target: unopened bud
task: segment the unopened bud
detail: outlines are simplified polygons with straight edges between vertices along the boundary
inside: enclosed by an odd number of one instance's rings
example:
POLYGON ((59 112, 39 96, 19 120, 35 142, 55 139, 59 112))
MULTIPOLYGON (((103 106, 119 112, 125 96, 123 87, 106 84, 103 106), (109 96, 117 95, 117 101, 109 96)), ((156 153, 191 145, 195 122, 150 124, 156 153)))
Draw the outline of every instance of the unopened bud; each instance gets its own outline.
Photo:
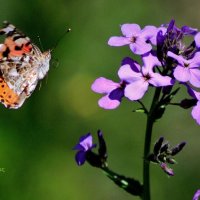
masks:
POLYGON ((177 146, 172 149, 171 155, 173 156, 179 153, 183 148, 186 144, 186 142, 181 142, 181 143, 177 145, 177 146))

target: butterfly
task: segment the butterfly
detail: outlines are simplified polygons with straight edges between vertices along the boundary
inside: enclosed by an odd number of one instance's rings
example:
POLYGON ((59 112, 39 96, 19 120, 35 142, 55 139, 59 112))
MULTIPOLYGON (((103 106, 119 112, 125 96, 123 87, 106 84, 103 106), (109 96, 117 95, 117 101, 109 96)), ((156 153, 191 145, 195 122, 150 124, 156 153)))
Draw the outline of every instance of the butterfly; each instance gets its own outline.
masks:
POLYGON ((39 80, 43 79, 47 73, 49 69, 49 64, 51 57, 51 50, 43 52, 34 44, 31 41, 29 37, 28 37, 20 31, 13 25, 5 21, 4 26, 0 31, 0 35, 5 35, 5 39, 3 44, 0 44, 0 101, 4 106, 8 108, 17 109, 22 106, 24 102, 32 93, 35 89, 37 85, 39 80))

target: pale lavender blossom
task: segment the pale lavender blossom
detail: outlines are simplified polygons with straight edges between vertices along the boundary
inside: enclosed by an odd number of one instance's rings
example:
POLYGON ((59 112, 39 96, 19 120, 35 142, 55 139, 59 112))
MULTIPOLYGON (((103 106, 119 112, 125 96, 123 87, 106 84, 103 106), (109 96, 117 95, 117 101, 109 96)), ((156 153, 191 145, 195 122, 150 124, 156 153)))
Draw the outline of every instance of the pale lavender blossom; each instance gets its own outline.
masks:
POLYGON ((118 107, 119 106, 123 96, 124 96, 124 87, 125 83, 123 82, 117 83, 103 77, 100 77, 95 80, 92 85, 91 88, 93 91, 101 94, 105 94, 106 95, 101 98, 100 98, 98 102, 99 106, 105 109, 114 109, 118 107))
POLYGON ((199 71, 200 63, 200 52, 197 52, 194 56, 194 57, 190 59, 186 59, 181 55, 177 55, 170 51, 166 54, 170 57, 175 59, 178 63, 174 70, 174 76, 178 81, 183 82, 190 82, 193 86, 198 87, 200 87, 200 69, 199 71))
POLYGON ((124 95, 131 100, 138 100, 142 98, 148 89, 149 85, 152 85, 156 87, 160 87, 164 86, 173 85, 173 79, 168 76, 163 76, 160 74, 153 71, 154 66, 159 66, 161 65, 157 58, 150 53, 149 53, 142 58, 144 64, 142 67, 137 63, 133 60, 132 61, 137 68, 136 69, 132 68, 130 64, 126 64, 122 66, 121 67, 118 72, 118 74, 121 80, 125 81, 128 83, 125 88, 124 95))
POLYGON ((150 51, 151 51, 152 47, 150 43, 148 42, 150 42, 155 45, 156 45, 156 37, 158 30, 155 26, 145 26, 142 30, 138 24, 123 24, 121 27, 121 29, 123 36, 114 36, 109 39, 108 44, 111 46, 120 46, 129 45, 130 48, 133 53, 140 55, 144 54, 150 51))

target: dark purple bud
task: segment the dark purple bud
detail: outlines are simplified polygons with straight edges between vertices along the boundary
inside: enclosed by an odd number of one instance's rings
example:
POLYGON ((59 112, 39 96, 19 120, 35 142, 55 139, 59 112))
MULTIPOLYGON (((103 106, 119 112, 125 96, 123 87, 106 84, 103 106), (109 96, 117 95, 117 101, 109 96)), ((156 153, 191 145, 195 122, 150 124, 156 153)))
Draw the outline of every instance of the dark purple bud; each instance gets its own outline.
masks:
POLYGON ((180 102, 180 107, 184 108, 185 109, 191 108, 192 107, 196 105, 197 101, 197 99, 185 99, 180 102))
POLYGON ((181 31, 182 31, 184 35, 193 35, 194 36, 198 31, 198 29, 192 28, 187 26, 183 26, 181 29, 181 31))
POLYGON ((157 38, 156 36, 157 42, 157 56, 159 61, 162 62, 163 60, 163 59, 165 52, 163 51, 164 45, 165 37, 162 32, 163 31, 159 31, 157 34, 157 38))
POLYGON ((106 143, 103 136, 102 131, 98 130, 97 133, 98 134, 99 146, 98 152, 100 157, 105 160, 107 159, 107 152, 106 143))
POLYGON ((177 146, 172 149, 171 155, 173 156, 179 153, 183 148, 186 144, 186 142, 183 142, 177 145, 177 146))
POLYGON ((166 143, 162 145, 160 151, 160 153, 167 152, 167 151, 169 147, 169 143, 166 143))
POLYGON ((167 32, 171 32, 169 31, 173 30, 175 24, 175 20, 171 20, 168 26, 167 31, 167 32))
POLYGON ((153 154, 157 156, 159 154, 160 150, 160 149, 164 140, 164 137, 160 137, 156 143, 155 143, 153 152, 155 153, 153 154))

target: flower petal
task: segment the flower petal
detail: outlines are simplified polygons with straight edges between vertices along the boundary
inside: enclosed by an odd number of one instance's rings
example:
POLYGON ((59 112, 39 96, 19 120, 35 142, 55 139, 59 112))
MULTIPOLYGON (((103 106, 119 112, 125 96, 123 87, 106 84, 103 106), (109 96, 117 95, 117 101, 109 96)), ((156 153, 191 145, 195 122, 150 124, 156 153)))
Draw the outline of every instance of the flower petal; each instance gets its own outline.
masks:
POLYGON ((199 125, 200 125, 200 101, 198 101, 196 106, 193 107, 192 111, 191 115, 192 113, 193 120, 194 118, 199 125))
POLYGON ((93 139, 91 134, 89 133, 86 135, 81 137, 80 140, 79 144, 83 147, 85 151, 86 151, 92 148, 93 146, 93 142, 92 141, 93 139))
POLYGON ((167 54, 169 57, 173 58, 178 61, 179 64, 183 66, 184 66, 184 63, 187 63, 187 59, 186 61, 182 56, 174 54, 174 53, 169 51, 167 54))
POLYGON ((126 64, 126 65, 121 66, 118 72, 118 76, 119 76, 121 80, 123 80, 127 82, 131 82, 142 78, 142 77, 141 73, 135 72, 133 71, 130 65, 126 64))
POLYGON ((164 172, 170 176, 174 176, 174 174, 173 169, 169 168, 166 163, 161 163, 160 165, 164 172))
POLYGON ((155 86, 157 87, 166 86, 173 85, 174 83, 174 81, 172 80, 173 79, 167 76, 163 76, 158 73, 154 73, 150 75, 153 77, 149 80, 149 84, 150 83, 155 86))
POLYGON ((114 90, 109 94, 109 98, 112 100, 116 100, 121 101, 121 100, 124 95, 124 89, 122 88, 118 88, 114 90))
POLYGON ((200 92, 195 91, 192 87, 191 89, 191 86, 185 83, 182 83, 183 85, 187 87, 188 94, 192 97, 198 100, 200 100, 200 92))
POLYGON ((145 40, 140 38, 137 38, 135 42, 136 43, 131 43, 130 46, 131 51, 136 54, 141 55, 146 53, 150 51, 151 51, 152 47, 151 44, 145 42, 145 40))
POLYGON ((161 66, 161 64, 156 56, 152 55, 152 53, 148 53, 142 56, 142 60, 144 64, 144 66, 147 66, 151 68, 154 66, 161 66))
POLYGON ((200 196, 200 189, 196 191, 194 195, 192 200, 198 200, 200 196))
POLYGON ((194 37, 195 42, 197 47, 200 47, 200 32, 198 32, 194 37))
POLYGON ((195 35, 198 31, 199 30, 191 27, 185 26, 183 26, 182 28, 181 26, 181 31, 182 31, 184 35, 195 35))
POLYGON ((200 87, 200 70, 198 69, 193 69, 191 70, 190 71, 190 80, 189 81, 192 85, 196 87, 200 87))
POLYGON ((109 98, 109 95, 107 95, 105 96, 100 99, 99 99, 98 103, 101 108, 108 109, 113 109, 117 108, 120 104, 120 101, 116 100, 113 100, 109 98))
POLYGON ((198 68, 200 65, 200 52, 196 52, 198 53, 195 53, 194 57, 192 59, 188 60, 190 63, 189 67, 192 68, 198 68))
POLYGON ((174 76, 178 81, 185 82, 189 81, 190 77, 190 72, 189 68, 185 68, 179 65, 175 68, 174 72, 174 76))
POLYGON ((84 163, 86 159, 86 153, 84 151, 80 151, 76 153, 75 159, 77 163, 79 166, 84 164, 84 163))
POLYGON ((137 100, 141 99, 144 95, 148 88, 148 84, 149 86, 148 82, 145 81, 141 79, 141 80, 136 81, 126 86, 125 91, 125 96, 129 99, 133 101, 133 100, 137 100))
POLYGON ((121 86, 120 85, 119 83, 116 83, 111 80, 107 79, 103 77, 99 77, 101 78, 97 78, 93 83, 91 87, 92 90, 97 93, 105 94, 109 93, 113 90, 121 86))
POLYGON ((123 24, 121 27, 122 34, 127 37, 129 37, 138 36, 140 33, 141 29, 139 25, 137 24, 123 24))
POLYGON ((122 46, 130 44, 131 42, 129 38, 118 36, 115 36, 111 37, 108 41, 108 45, 113 46, 122 46))
POLYGON ((155 26, 154 26, 148 25, 150 26, 145 26, 144 28, 141 32, 140 38, 141 37, 145 38, 146 41, 151 41, 152 44, 156 45, 156 37, 158 30, 155 26))
POLYGON ((79 144, 76 144, 73 148, 73 150, 79 150, 84 151, 85 150, 83 146, 79 144))
POLYGON ((130 65, 131 69, 135 72, 140 72, 140 65, 134 60, 129 57, 125 57, 122 61, 121 66, 126 65, 126 64, 130 65))

